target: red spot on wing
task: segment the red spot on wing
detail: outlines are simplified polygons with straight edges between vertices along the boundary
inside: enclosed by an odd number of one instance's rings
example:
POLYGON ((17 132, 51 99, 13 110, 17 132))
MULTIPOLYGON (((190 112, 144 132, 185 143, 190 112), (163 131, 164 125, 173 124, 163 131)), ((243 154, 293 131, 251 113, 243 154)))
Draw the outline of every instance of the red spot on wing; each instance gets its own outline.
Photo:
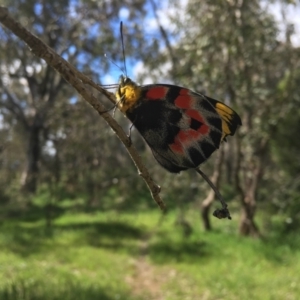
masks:
POLYGON ((170 145, 170 147, 172 151, 180 154, 184 154, 184 149, 185 147, 189 147, 190 145, 201 137, 201 132, 193 130, 194 129, 190 129, 186 130, 181 130, 177 135, 174 140, 174 143, 170 145))
POLYGON ((168 88, 161 86, 156 86, 158 87, 153 87, 148 90, 146 94, 146 97, 150 99, 148 100, 159 100, 164 99, 168 91, 168 88))
POLYGON ((209 126, 208 126, 205 124, 204 124, 196 131, 198 132, 202 135, 207 135, 209 132, 209 126))
POLYGON ((186 110, 186 112, 185 113, 192 118, 202 123, 202 127, 201 125, 200 128, 197 129, 197 132, 199 132, 203 135, 204 135, 208 134, 209 130, 209 127, 204 120, 204 119, 201 115, 199 111, 189 109, 191 110, 186 110))
POLYGON ((175 106, 179 107, 177 108, 188 109, 192 107, 193 98, 188 94, 189 92, 189 90, 185 89, 181 89, 180 91, 180 95, 176 97, 175 101, 174 102, 175 106))
POLYGON ((192 118, 204 124, 205 123, 203 118, 199 112, 199 111, 191 109, 187 110, 186 109, 185 113, 192 118))
POLYGON ((188 133, 189 132, 185 131, 182 130, 178 132, 177 136, 179 140, 183 143, 187 142, 189 139, 188 133))
POLYGON ((187 130, 189 131, 189 136, 194 140, 200 139, 198 138, 202 136, 200 135, 203 135, 202 131, 201 133, 199 129, 196 131, 192 129, 187 130))
POLYGON ((173 152, 183 154, 184 152, 184 148, 183 146, 177 137, 176 137, 174 141, 175 142, 171 144, 170 147, 173 152))
POLYGON ((189 130, 181 130, 177 135, 178 138, 181 143, 184 144, 189 143, 194 140, 198 138, 201 134, 201 133, 192 129, 187 129, 189 130))
POLYGON ((195 110, 188 110, 187 109, 186 114, 192 118, 201 122, 201 126, 196 130, 192 129, 180 130, 174 139, 174 141, 170 146, 170 147, 172 151, 180 154, 184 154, 184 150, 185 148, 189 148, 193 143, 197 142, 201 142, 201 138, 209 133, 210 130, 208 125, 207 125, 199 112, 195 110))

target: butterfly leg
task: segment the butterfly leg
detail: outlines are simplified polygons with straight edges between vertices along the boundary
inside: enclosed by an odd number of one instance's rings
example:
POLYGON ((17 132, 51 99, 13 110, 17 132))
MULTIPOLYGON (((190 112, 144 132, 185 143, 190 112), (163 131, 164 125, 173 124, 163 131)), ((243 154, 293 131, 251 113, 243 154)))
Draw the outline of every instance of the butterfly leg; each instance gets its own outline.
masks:
POLYGON ((111 112, 109 111, 113 110, 113 116, 117 107, 117 105, 114 105, 114 106, 108 109, 101 112, 100 111, 100 115, 106 113, 111 112))
POLYGON ((101 114, 106 113, 112 110, 113 110, 113 117, 115 114, 115 112, 120 102, 121 103, 124 99, 124 97, 123 97, 118 101, 116 102, 114 106, 109 109, 106 110, 100 113, 101 114))
POLYGON ((132 142, 131 136, 131 132, 133 127, 133 123, 132 123, 129 128, 129 132, 128 136, 129 142, 129 146, 131 146, 132 142))

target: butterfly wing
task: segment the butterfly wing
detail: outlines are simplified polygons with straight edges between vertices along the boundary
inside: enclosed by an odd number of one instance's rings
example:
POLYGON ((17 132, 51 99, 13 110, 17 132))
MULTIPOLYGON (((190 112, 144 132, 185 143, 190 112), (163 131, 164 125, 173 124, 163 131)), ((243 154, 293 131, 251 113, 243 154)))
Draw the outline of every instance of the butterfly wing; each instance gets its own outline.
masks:
POLYGON ((126 111, 126 115, 130 119, 146 141, 152 150, 154 156, 159 163, 166 169, 171 172, 177 173, 190 168, 195 168, 208 159, 211 154, 220 146, 221 141, 225 139, 227 135, 233 135, 237 127, 241 122, 239 116, 230 108, 221 102, 178 86, 162 84, 142 86, 138 101, 131 108, 126 111))

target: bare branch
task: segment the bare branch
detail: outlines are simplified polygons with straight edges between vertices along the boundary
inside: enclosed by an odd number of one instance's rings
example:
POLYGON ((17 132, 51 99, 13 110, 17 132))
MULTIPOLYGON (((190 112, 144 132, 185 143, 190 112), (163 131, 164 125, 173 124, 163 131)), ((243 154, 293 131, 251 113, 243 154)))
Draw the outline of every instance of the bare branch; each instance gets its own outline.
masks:
POLYGON ((115 96, 111 93, 92 82, 92 80, 88 78, 83 74, 78 71, 69 63, 61 57, 52 49, 45 44, 38 38, 13 19, 9 14, 7 8, 0 6, 0 22, 28 45, 33 53, 37 56, 43 59, 52 67, 63 76, 66 81, 75 88, 80 95, 101 115, 113 130, 124 145, 135 164, 141 177, 145 180, 151 193, 153 198, 160 207, 161 209, 165 209, 165 206, 159 195, 160 187, 154 183, 148 171, 142 162, 138 153, 121 127, 110 114, 106 113, 106 109, 90 91, 84 84, 88 84, 94 87, 114 103, 116 103, 115 96))
POLYGON ((160 31, 162 37, 168 50, 172 62, 172 66, 174 70, 176 69, 177 61, 176 56, 175 58, 174 52, 171 45, 168 35, 166 31, 162 25, 157 14, 157 7, 155 1, 156 0, 150 0, 155 18, 156 21, 160 31))

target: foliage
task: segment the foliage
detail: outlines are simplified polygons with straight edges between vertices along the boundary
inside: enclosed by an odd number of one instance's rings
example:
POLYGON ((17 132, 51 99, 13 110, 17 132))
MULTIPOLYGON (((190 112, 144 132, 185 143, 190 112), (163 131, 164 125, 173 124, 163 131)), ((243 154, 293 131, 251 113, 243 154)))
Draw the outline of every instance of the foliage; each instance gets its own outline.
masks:
MULTIPOLYGON (((167 78, 183 86, 188 86, 224 101, 234 107, 241 116, 243 125, 238 132, 238 140, 229 141, 229 147, 225 146, 224 173, 223 179, 232 184, 241 201, 242 215, 240 233, 247 235, 259 235, 259 230, 254 221, 256 207, 260 205, 257 201, 265 201, 271 204, 268 208, 272 210, 272 190, 277 189, 284 182, 294 181, 292 173, 284 167, 298 169, 300 165, 296 154, 291 154, 291 149, 296 149, 299 139, 294 142, 299 121, 298 106, 299 85, 297 84, 299 64, 299 49, 291 44, 290 24, 285 24, 286 40, 278 40, 279 27, 274 18, 260 1, 205 1, 200 4, 194 1, 189 1, 183 7, 180 2, 172 1, 176 8, 169 14, 176 27, 175 36, 172 51, 167 47, 160 52, 158 58, 162 64, 172 61, 172 65, 167 70, 167 78)), ((150 69, 156 59, 145 60, 150 69)), ((299 198, 298 192, 294 191, 299 198)))
MULTIPOLYGON (((1 299, 100 299, 175 299, 198 299, 204 296, 208 299, 224 298, 235 299, 280 299, 285 298, 296 299, 300 291, 296 281, 300 270, 299 259, 299 237, 295 234, 269 237, 264 240, 251 240, 234 236, 237 213, 233 215, 234 219, 231 223, 215 221, 216 232, 206 233, 199 229, 199 221, 197 213, 192 207, 186 212, 192 223, 195 231, 187 238, 178 227, 174 227, 176 212, 168 214, 162 218, 158 211, 129 213, 114 211, 95 211, 88 213, 76 212, 76 206, 69 207, 67 202, 63 201, 60 206, 60 213, 56 217, 50 230, 46 225, 37 206, 33 206, 26 214, 7 217, 10 211, 2 210, 0 241, 1 250, 0 259, 1 268, 0 283, 0 291, 1 299), (6 211, 7 216, 2 215, 6 211)), ((41 200, 35 199, 36 205, 41 200)))

